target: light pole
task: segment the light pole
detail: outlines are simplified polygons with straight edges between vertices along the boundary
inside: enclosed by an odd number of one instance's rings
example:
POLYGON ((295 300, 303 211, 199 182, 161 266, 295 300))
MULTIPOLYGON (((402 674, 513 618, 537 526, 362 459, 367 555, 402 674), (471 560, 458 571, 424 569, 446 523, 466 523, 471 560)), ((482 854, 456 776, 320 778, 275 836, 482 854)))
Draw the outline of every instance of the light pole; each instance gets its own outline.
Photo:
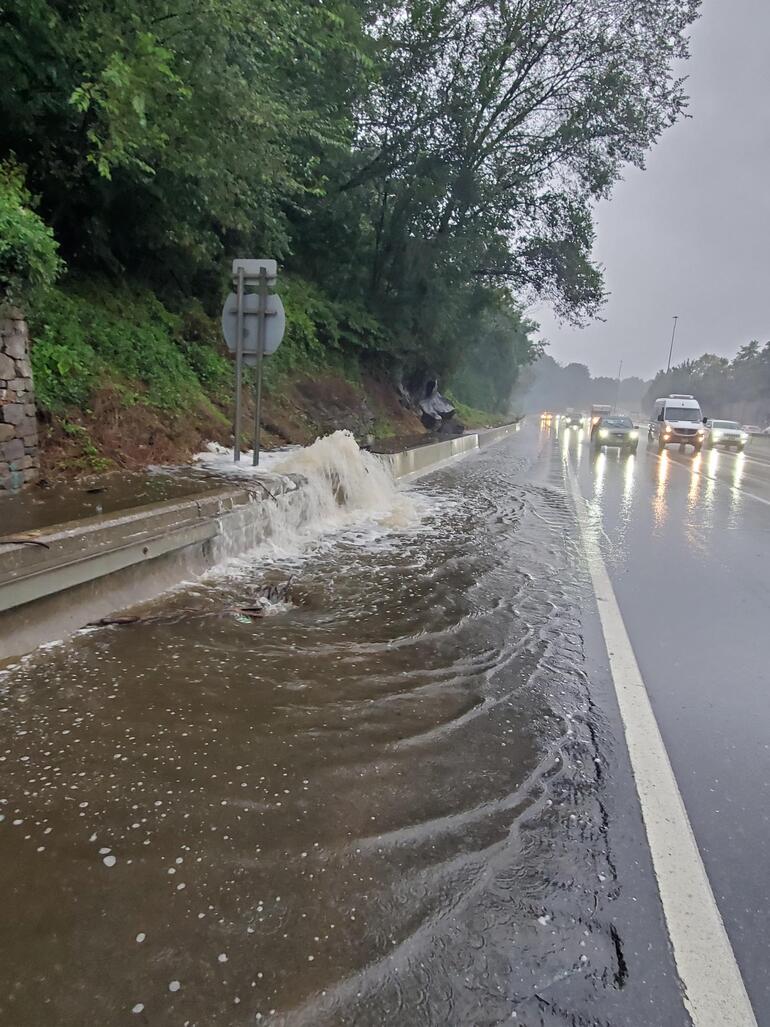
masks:
POLYGON ((677 326, 678 319, 678 315, 673 317, 673 327, 670 347, 668 361, 667 369, 667 373, 670 371, 672 355, 675 337, 677 326))
POLYGON ((622 371, 623 361, 621 360, 619 365, 618 374, 617 378, 618 382, 614 412, 618 413, 620 399, 621 383, 621 375, 622 371))

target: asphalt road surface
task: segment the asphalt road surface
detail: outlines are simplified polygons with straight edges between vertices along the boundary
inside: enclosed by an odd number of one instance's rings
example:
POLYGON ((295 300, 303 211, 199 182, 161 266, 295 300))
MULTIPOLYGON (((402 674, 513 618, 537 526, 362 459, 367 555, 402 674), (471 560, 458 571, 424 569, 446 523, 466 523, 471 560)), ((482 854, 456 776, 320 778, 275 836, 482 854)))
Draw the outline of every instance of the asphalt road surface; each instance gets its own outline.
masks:
POLYGON ((514 436, 425 476, 398 494, 291 548, 259 551, 146 607, 136 624, 87 631, 0 671, 0 1021, 19 1027, 143 1024, 296 1027, 493 1027, 689 1027, 770 1027, 768 808, 770 778, 767 601, 770 572, 770 460, 758 449, 743 456, 646 452, 593 454, 581 438, 535 420, 514 436), (258 622, 238 614, 266 581, 282 581, 294 574, 293 601, 258 622))
MULTIPOLYGON (((614 591, 721 916, 760 1024, 770 1024, 770 862, 767 857, 770 821, 770 703, 768 699, 770 646, 766 622, 770 589, 770 451, 755 439, 744 454, 669 449, 659 456, 655 447, 647 448, 644 431, 636 458, 610 449, 595 455, 581 434, 567 434, 543 423, 540 438, 544 449, 557 445, 567 473, 573 473, 601 532, 601 547, 614 591)), ((737 1013, 731 1022, 744 1022, 737 1013)))

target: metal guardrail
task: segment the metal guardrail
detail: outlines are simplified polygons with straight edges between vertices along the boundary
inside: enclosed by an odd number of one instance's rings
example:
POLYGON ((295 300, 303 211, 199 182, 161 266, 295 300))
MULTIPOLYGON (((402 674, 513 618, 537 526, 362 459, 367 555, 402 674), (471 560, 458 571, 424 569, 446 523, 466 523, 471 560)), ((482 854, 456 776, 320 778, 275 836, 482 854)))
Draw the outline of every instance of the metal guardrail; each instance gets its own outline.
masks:
MULTIPOLYGON (((44 545, 3 544, 0 536, 0 661, 26 652, 45 641, 71 633, 93 616, 98 616, 150 598, 182 579, 192 565, 198 574, 214 562, 216 551, 214 540, 223 535, 222 520, 255 500, 249 488, 221 487, 192 496, 150 504, 126 512, 94 516, 29 532, 24 537, 44 545), (131 571, 146 566, 148 571, 138 576, 131 571), (211 541, 211 554, 204 546, 211 541)), ((381 458, 391 466, 395 477, 402 479, 434 468, 448 460, 504 438, 516 429, 515 424, 479 433, 467 434, 381 458)), ((287 488, 292 491, 298 484, 287 480, 287 488)))
POLYGON ((166 501, 132 509, 129 513, 92 517, 29 533, 29 538, 41 542, 42 546, 25 544, 0 547, 0 611, 5 611, 180 549, 214 538, 220 533, 218 517, 251 502, 248 491, 230 488, 181 500, 166 501))

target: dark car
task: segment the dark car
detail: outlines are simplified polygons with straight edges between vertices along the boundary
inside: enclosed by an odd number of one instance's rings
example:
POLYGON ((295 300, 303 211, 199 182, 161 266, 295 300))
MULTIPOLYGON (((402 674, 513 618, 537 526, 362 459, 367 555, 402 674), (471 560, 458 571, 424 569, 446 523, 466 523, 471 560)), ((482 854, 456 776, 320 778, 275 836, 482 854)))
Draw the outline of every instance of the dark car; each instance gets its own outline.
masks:
POLYGON ((638 446, 639 433, 633 422, 629 417, 621 416, 603 416, 594 427, 592 435, 592 446, 596 451, 604 447, 617 447, 625 450, 630 453, 636 453, 638 446))

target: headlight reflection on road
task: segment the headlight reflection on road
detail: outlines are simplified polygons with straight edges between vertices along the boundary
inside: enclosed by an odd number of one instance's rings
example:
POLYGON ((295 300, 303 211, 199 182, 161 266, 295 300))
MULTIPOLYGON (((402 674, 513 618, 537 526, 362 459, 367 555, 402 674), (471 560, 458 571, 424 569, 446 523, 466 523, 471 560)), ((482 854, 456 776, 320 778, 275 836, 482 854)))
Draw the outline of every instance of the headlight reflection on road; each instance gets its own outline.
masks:
POLYGON ((636 455, 631 454, 627 459, 624 470, 624 481, 623 490, 624 504, 628 502, 633 494, 635 478, 635 474, 637 459, 636 455))
POLYGON ((691 470, 691 478, 688 490, 688 510, 691 514, 699 502, 702 481, 702 468, 703 458, 701 453, 697 453, 693 460, 691 470))
POLYGON ((670 458, 667 451, 665 450, 659 455, 657 469, 657 484, 656 491, 652 504, 655 523, 656 528, 662 527, 666 519, 667 512, 666 493, 666 487, 670 466, 670 458))
POLYGON ((716 449, 709 452, 708 462, 705 468, 705 476, 704 507, 709 516, 709 524, 713 509, 715 496, 717 475, 720 459, 720 454, 716 449))
POLYGON ((633 496, 635 483, 635 474, 637 467, 637 457, 634 455, 629 455, 625 463, 623 470, 623 493, 620 511, 620 526, 619 535, 620 539, 624 538, 626 530, 630 522, 633 496))
POLYGON ((746 457, 744 453, 736 453, 733 468, 733 481, 732 483, 735 488, 740 488, 743 477, 745 471, 746 457))
POLYGON ((607 456, 604 451, 600 451, 596 456, 594 467, 594 496, 599 499, 602 494, 604 486, 604 479, 606 471, 607 461, 607 456))
POLYGON ((735 527, 735 519, 742 505, 743 493, 741 489, 741 485, 746 466, 746 458, 744 453, 736 453, 733 466, 729 522, 731 527, 735 527))
POLYGON ((583 455, 584 448, 587 441, 587 434, 582 427, 577 433, 576 456, 576 468, 579 469, 583 455))

